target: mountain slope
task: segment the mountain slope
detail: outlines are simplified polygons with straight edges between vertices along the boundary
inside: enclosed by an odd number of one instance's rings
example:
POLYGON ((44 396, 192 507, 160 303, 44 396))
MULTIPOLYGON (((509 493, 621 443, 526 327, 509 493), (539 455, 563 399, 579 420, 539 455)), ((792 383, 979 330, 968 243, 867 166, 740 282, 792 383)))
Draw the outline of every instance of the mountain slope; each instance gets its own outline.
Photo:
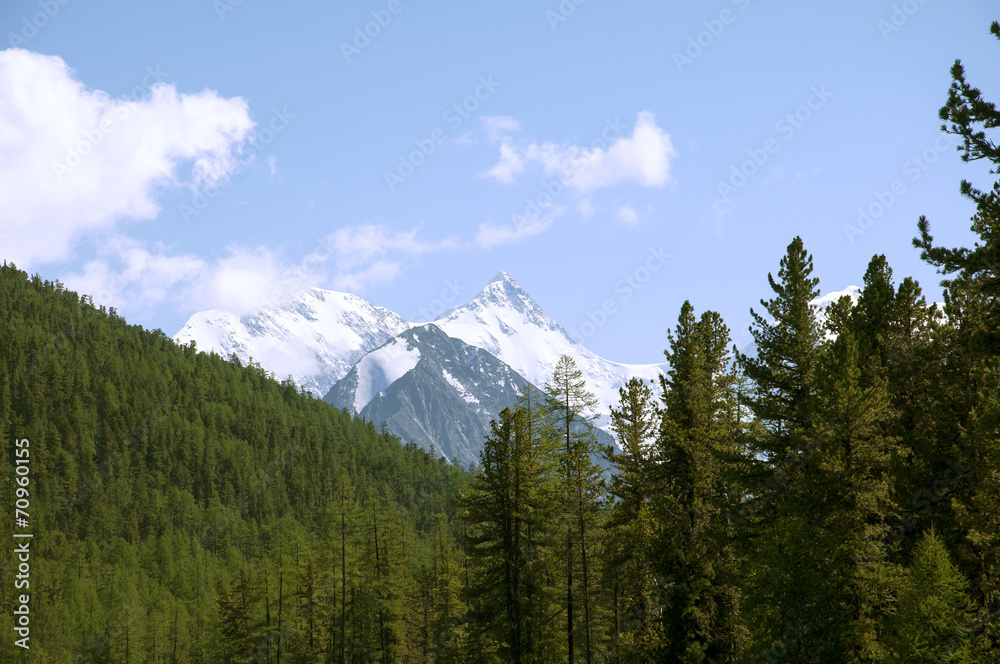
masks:
MULTIPOLYGON (((432 559, 431 542, 447 551, 458 551, 456 500, 470 476, 348 414, 268 378, 263 371, 175 345, 163 332, 145 330, 53 283, 2 265, 0 269, 0 436, 11 443, 0 457, 0 490, 14 505, 15 456, 29 462, 30 523, 18 528, 35 536, 30 547, 30 648, 36 662, 133 661, 232 661, 220 647, 233 633, 225 621, 225 591, 247 577, 255 581, 242 606, 265 643, 276 642, 276 622, 264 622, 281 598, 277 579, 285 573, 284 600, 290 608, 288 577, 297 575, 289 554, 292 541, 304 569, 329 549, 333 514, 350 523, 379 524, 385 547, 408 552, 383 563, 381 583, 365 555, 369 531, 356 526, 342 532, 341 546, 352 552, 344 564, 358 607, 381 607, 386 595, 413 607, 424 568, 406 561, 432 559)), ((349 638, 361 648, 358 661, 381 661, 378 644, 365 646, 372 609, 354 611, 355 602, 345 609, 349 638)), ((308 642, 297 630, 286 630, 281 638, 290 652, 303 652, 308 642)), ((416 615, 387 615, 387 629, 400 631, 419 620, 416 615)), ((13 570, 18 563, 13 545, 0 550, 0 569, 13 570)), ((0 613, 0 629, 11 635, 16 616, 9 610, 0 613)), ((459 587, 457 563, 448 584, 459 587)))
POLYGON ((319 396, 325 394, 335 382, 345 375, 360 358, 409 327, 408 323, 395 313, 381 307, 376 307, 356 295, 314 288, 279 306, 267 308, 257 313, 241 317, 215 310, 195 313, 174 337, 179 344, 195 341, 199 350, 213 350, 225 358, 235 353, 245 364, 252 359, 280 379, 290 376, 295 383, 319 396))
POLYGON ((524 378, 490 353, 448 336, 435 324, 426 324, 406 331, 360 360, 345 377, 336 383, 324 399, 335 406, 359 413, 363 419, 376 423, 386 423, 390 432, 402 439, 466 464, 478 463, 483 438, 489 431, 489 422, 501 410, 514 402, 518 391, 528 383, 524 378))
POLYGON ((654 381, 666 367, 660 364, 636 365, 619 364, 599 357, 571 338, 563 328, 545 314, 539 305, 506 272, 500 272, 484 288, 476 298, 443 314, 435 323, 448 335, 487 350, 541 389, 551 378, 555 365, 561 355, 573 356, 586 381, 588 389, 595 393, 600 401, 599 424, 605 427, 609 420, 609 407, 618 403, 618 390, 631 376, 654 381))

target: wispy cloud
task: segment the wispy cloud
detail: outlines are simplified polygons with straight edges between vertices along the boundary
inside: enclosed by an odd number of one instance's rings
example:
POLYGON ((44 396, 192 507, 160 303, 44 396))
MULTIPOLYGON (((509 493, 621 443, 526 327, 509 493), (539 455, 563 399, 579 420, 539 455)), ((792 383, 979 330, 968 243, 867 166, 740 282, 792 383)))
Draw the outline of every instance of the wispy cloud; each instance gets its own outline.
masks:
POLYGON ((98 257, 84 265, 82 270, 64 276, 63 280, 69 288, 92 296, 97 303, 145 315, 163 303, 172 304, 181 313, 204 309, 218 309, 239 315, 282 304, 310 287, 323 286, 358 294, 400 279, 419 256, 459 248, 459 242, 452 238, 436 241, 418 239, 418 230, 395 231, 384 225, 367 224, 340 228, 318 241, 316 249, 297 262, 287 260, 279 249, 265 246, 251 247, 231 244, 222 256, 207 260, 190 253, 174 254, 163 244, 149 245, 120 235, 101 239, 98 257))
POLYGON ((430 241, 419 239, 417 228, 404 231, 395 230, 381 224, 366 224, 341 228, 328 236, 323 244, 329 250, 334 269, 332 283, 334 288, 359 293, 379 285, 390 283, 401 275, 406 264, 425 254, 458 249, 461 243, 455 238, 446 238, 442 240, 430 241))
POLYGON ((632 205, 627 205, 627 204, 620 207, 617 211, 615 216, 624 224, 628 226, 634 226, 638 224, 640 220, 638 213, 632 205))
POLYGON ((502 245, 520 241, 542 233, 549 229, 555 220, 565 214, 566 208, 551 204, 540 206, 538 214, 517 216, 509 224, 495 224, 486 222, 479 225, 475 242, 481 249, 488 249, 502 245))
POLYGON ((535 142, 517 143, 505 136, 500 147, 499 162, 482 175, 502 183, 512 183, 530 167, 536 167, 546 175, 559 175, 567 187, 584 194, 597 189, 614 186, 627 182, 633 182, 644 187, 662 187, 671 181, 670 165, 676 154, 670 138, 656 123, 655 114, 644 110, 639 115, 631 137, 620 136, 606 148, 598 146, 590 148, 573 145, 562 145, 551 142, 539 143, 535 142))
POLYGON ((520 123, 514 118, 507 116, 485 116, 480 119, 488 139, 492 142, 496 142, 505 137, 521 130, 520 123))

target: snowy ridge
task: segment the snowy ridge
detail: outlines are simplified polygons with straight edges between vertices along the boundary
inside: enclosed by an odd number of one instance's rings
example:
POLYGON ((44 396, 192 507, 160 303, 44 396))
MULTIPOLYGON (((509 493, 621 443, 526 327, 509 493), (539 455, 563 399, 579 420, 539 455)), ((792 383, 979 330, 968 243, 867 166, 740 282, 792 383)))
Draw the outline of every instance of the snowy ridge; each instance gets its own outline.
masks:
POLYGON ((226 358, 235 353, 244 364, 252 359, 280 379, 290 376, 295 383, 319 396, 324 395, 336 381, 345 375, 362 356, 409 328, 410 324, 389 310, 374 306, 356 295, 313 288, 285 303, 242 317, 216 310, 195 313, 174 337, 176 342, 184 345, 194 340, 199 350, 216 352, 226 358))
POLYGON ((343 378, 334 385, 323 399, 338 408, 345 408, 376 424, 385 423, 390 431, 404 441, 416 443, 438 455, 467 464, 479 463, 484 437, 490 432, 490 420, 515 401, 519 390, 528 382, 489 352, 448 336, 432 322, 409 329, 385 345, 367 355, 343 378))
POLYGON ((505 272, 500 272, 487 284, 479 295, 468 303, 443 314, 435 323, 448 335, 488 351, 540 389, 550 380, 559 357, 565 354, 573 357, 586 380, 588 389, 595 393, 599 401, 599 424, 603 427, 609 423, 609 407, 618 403, 618 390, 631 376, 654 381, 664 369, 664 364, 629 365, 612 362, 596 355, 571 338, 563 328, 545 314, 539 305, 505 272))
POLYGON ((367 354, 356 364, 357 376, 357 385, 354 402, 355 412, 360 412, 372 399, 414 368, 422 357, 418 349, 409 345, 404 339, 396 338, 389 343, 367 354))
MULTIPOLYGON (((461 382, 449 373, 446 369, 442 369, 442 374, 445 379, 458 393, 467 403, 476 404, 480 403, 479 399, 472 395, 461 382)), ((505 380, 498 383, 499 388, 505 387, 505 380)))
POLYGON ((839 300, 841 297, 846 296, 850 298, 852 307, 857 304, 862 288, 852 285, 841 291, 835 291, 818 297, 809 302, 815 309, 815 317, 822 329, 824 338, 829 339, 833 339, 836 335, 824 330, 827 320, 827 309, 839 300))

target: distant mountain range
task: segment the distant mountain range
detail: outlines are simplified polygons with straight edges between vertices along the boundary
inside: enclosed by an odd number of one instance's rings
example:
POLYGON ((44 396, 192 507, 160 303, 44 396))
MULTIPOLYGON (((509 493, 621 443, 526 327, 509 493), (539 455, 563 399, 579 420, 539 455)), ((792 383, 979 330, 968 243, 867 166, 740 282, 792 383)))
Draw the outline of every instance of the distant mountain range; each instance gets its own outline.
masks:
POLYGON ((465 464, 476 463, 490 419, 513 402, 518 390, 528 383, 544 388, 561 354, 573 357, 600 403, 598 424, 601 443, 612 443, 608 429, 610 406, 618 402, 618 389, 632 376, 654 381, 665 365, 624 365, 601 358, 572 339, 509 275, 501 271, 472 300, 441 315, 434 323, 413 324, 392 312, 349 294, 313 288, 285 303, 242 317, 213 309, 193 315, 173 338, 179 343, 195 342, 199 349, 256 362, 280 379, 288 378, 331 403, 357 413, 376 424, 386 423, 392 433, 465 464))
MULTIPOLYGON (((196 342, 198 349, 238 356, 243 363, 253 360, 280 379, 287 378, 339 408, 345 408, 378 425, 385 423, 393 434, 463 464, 476 463, 491 419, 513 402, 519 389, 529 383, 543 389, 561 355, 571 355, 599 402, 598 431, 602 443, 611 443, 609 407, 618 403, 618 390, 631 376, 653 382, 652 387, 659 392, 657 377, 667 369, 666 364, 626 365, 603 359, 574 340, 506 272, 500 272, 469 302, 443 313, 434 323, 414 324, 353 294, 311 289, 288 302, 242 317, 215 310, 196 313, 173 338, 180 343, 196 342)), ((843 294, 856 300, 859 290, 855 286, 814 300, 821 319, 827 306, 843 294)))

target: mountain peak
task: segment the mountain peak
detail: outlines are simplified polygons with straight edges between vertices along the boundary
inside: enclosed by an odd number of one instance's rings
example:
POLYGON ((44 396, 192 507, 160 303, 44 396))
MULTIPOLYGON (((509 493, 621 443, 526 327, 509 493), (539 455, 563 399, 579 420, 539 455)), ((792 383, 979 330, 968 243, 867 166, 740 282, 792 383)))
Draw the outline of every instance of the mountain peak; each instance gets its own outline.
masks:
POLYGON ((496 274, 484 287, 478 296, 467 305, 494 306, 498 305, 511 308, 520 312, 534 312, 539 316, 545 318, 541 308, 516 281, 515 279, 505 272, 501 271, 496 274))

